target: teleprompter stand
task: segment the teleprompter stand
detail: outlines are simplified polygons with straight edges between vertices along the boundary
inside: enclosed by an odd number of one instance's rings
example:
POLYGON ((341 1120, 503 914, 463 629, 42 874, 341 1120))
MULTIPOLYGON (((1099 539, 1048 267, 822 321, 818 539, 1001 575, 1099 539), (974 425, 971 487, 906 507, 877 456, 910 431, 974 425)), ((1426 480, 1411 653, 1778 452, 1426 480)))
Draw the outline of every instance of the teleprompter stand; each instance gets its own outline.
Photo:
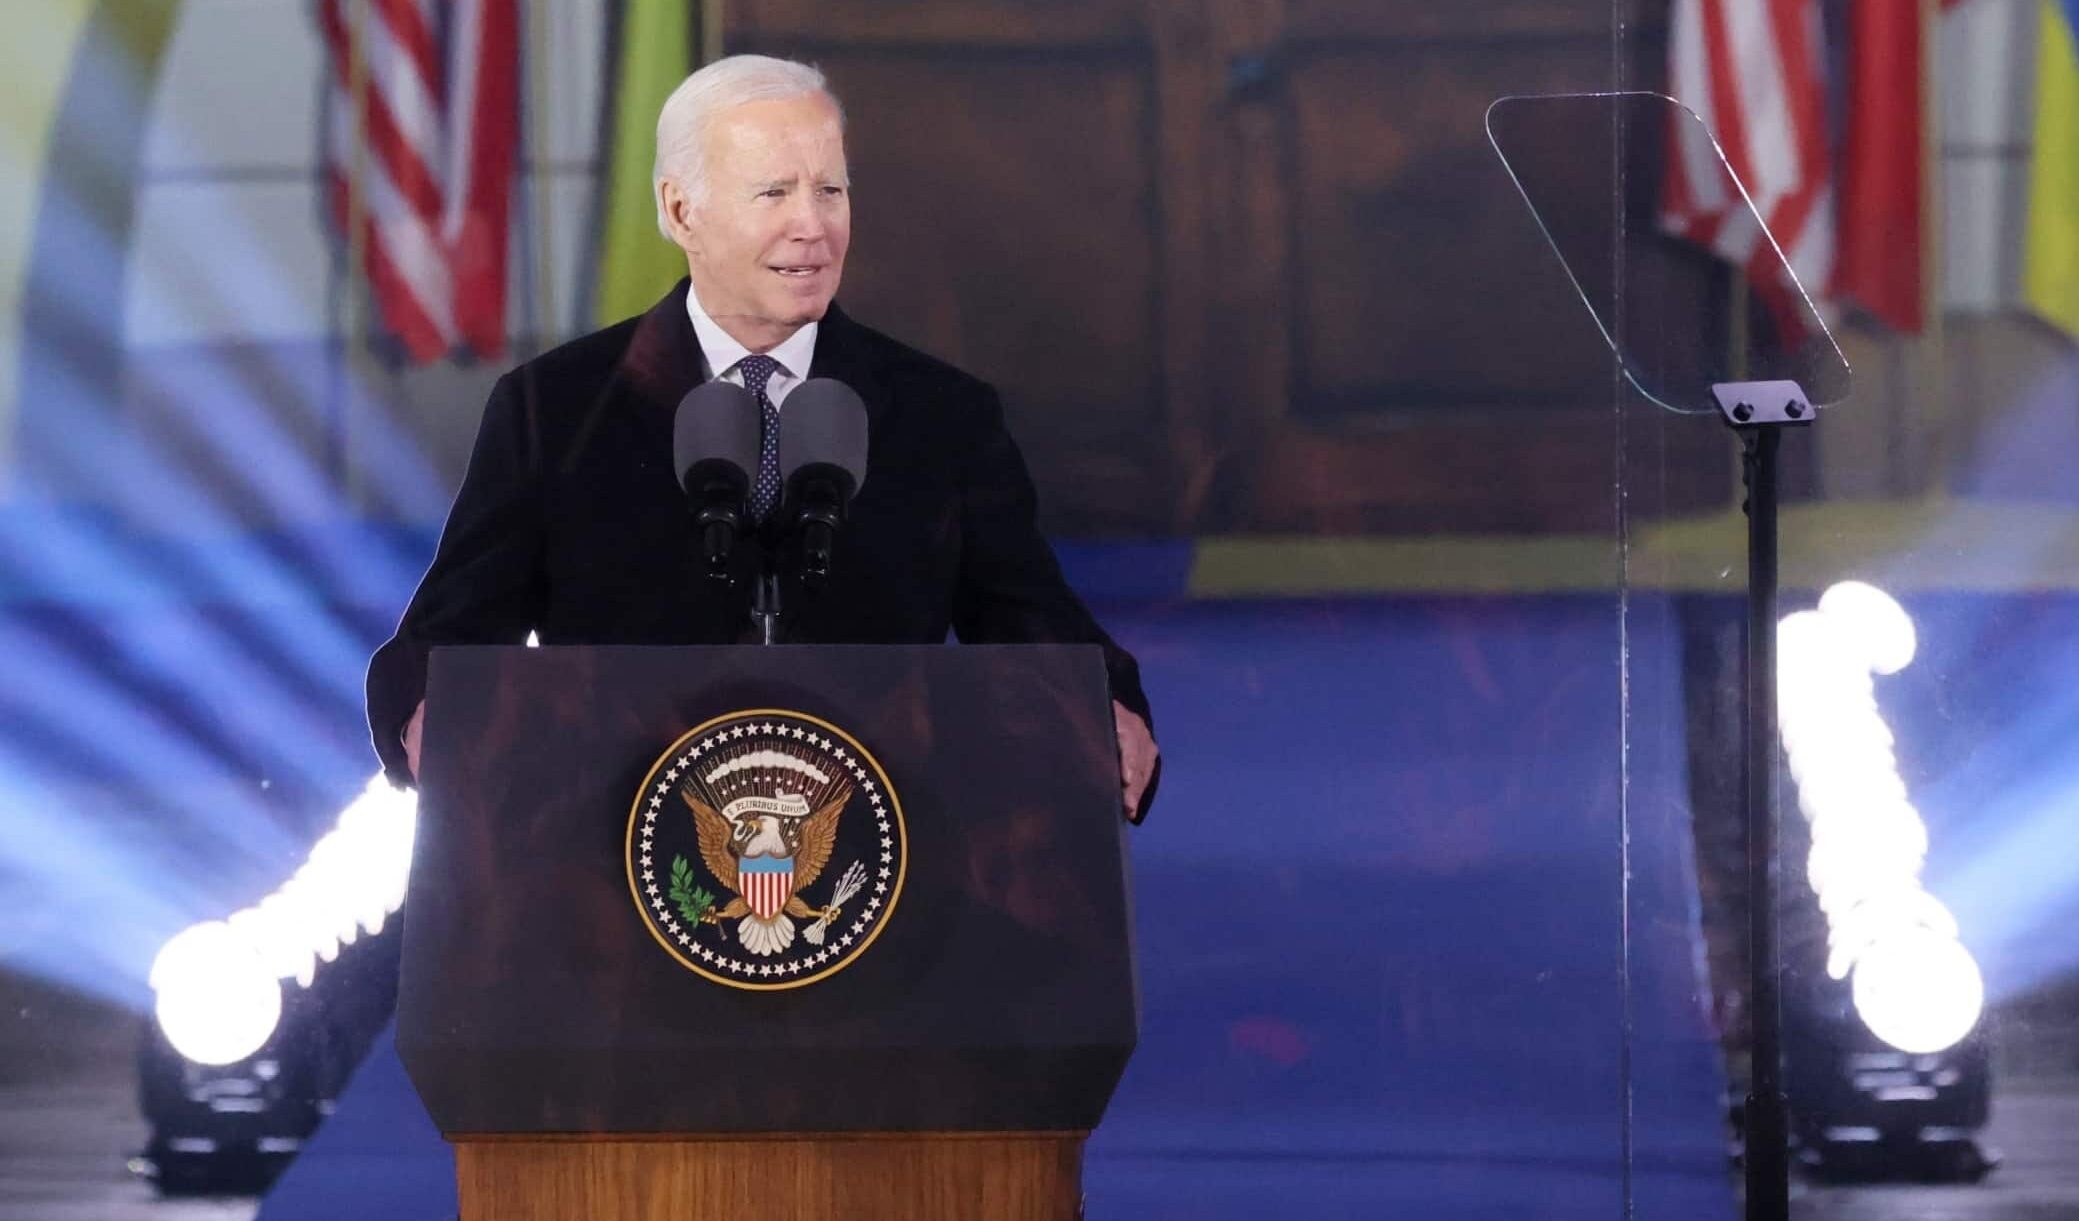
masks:
POLYGON ((1746 500, 1748 571, 1742 674, 1741 792, 1747 851, 1752 1045, 1750 1087, 1743 1103, 1745 1199, 1748 1221, 1787 1221, 1789 1205, 1789 1122, 1783 1074, 1780 947, 1776 919, 1779 762, 1776 647, 1779 579, 1778 476, 1780 443, 1783 429, 1809 425, 1815 414, 1801 388, 1788 382, 1719 383, 1712 393, 1741 441, 1746 500))
POLYGON ((1751 1088, 1744 1102, 1746 1214, 1750 1221, 1787 1221, 1789 1164, 1787 1105, 1783 1083, 1780 951, 1776 926, 1778 787, 1776 635, 1778 578, 1777 471, 1782 430, 1811 425, 1821 407, 1847 398, 1850 369, 1713 138, 1695 114, 1668 97, 1644 92, 1505 97, 1488 108, 1487 129, 1491 142, 1605 339, 1631 389, 1670 413, 1720 415, 1741 439, 1746 493, 1748 580, 1742 675, 1741 809, 1746 831, 1750 953, 1751 1088), (1697 291, 1706 249, 1735 265, 1754 293, 1715 294, 1697 291), (1665 183, 1676 179, 1678 166, 1685 190, 1650 203, 1613 183, 1665 183), (1768 309, 1752 318, 1747 307, 1756 298, 1768 309))

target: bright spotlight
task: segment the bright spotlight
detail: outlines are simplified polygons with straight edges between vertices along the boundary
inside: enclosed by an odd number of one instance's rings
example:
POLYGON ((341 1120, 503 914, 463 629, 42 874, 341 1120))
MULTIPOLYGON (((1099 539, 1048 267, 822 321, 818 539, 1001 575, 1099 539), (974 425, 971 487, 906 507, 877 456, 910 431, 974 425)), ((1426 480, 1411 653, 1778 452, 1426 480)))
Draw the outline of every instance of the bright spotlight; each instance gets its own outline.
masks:
POLYGON ((1899 742, 1885 722, 1877 697, 1877 677, 1903 671, 1917 653, 1917 631, 1905 610, 1884 591, 1858 581, 1828 588, 1814 610, 1793 613, 1778 625, 1779 725, 1789 771, 1812 836, 1806 874, 1828 926, 1824 977, 1805 976, 1805 1001, 1789 1014, 1785 1050, 1802 1162, 1817 1169, 1893 1173, 1908 1165, 1947 1176, 1978 1178, 1993 1165, 1970 1135, 1987 1122, 1990 1073, 1986 1040, 1977 1031, 1986 991, 1977 965, 1960 941, 1956 918, 1921 883, 1931 838, 1898 766, 1899 742))
POLYGON ((320 962, 329 962, 364 932, 379 932, 389 916, 403 906, 417 816, 414 796, 395 789, 379 774, 341 815, 337 826, 318 841, 306 861, 285 884, 255 906, 187 929, 164 946, 150 976, 161 1021, 173 1046, 199 1063, 224 1064, 243 1058, 264 1043, 281 1011, 280 979, 293 979, 304 988, 311 986, 320 962), (222 1016, 239 1036, 207 1034, 201 1026, 222 1016), (265 983, 266 1025, 253 1033, 261 988, 248 977, 265 983), (222 996, 195 982, 222 979, 222 996), (232 1047, 244 1048, 224 1059, 211 1059, 232 1047))
POLYGON ((150 971, 150 984, 156 994, 156 1017, 169 1042, 186 1058, 201 1064, 219 1066, 241 1061, 263 1047, 274 1031, 282 1013, 282 993, 277 978, 253 947, 223 922, 213 921, 195 925, 172 938, 160 951, 150 971))
POLYGON ((1926 927, 1908 926, 1894 929, 1862 951, 1854 967, 1851 992, 1855 1008, 1873 1034, 1899 1050, 1915 1054, 1931 1054, 1948 1049, 1969 1034, 1982 1014, 1985 984, 1973 957, 1954 939, 1926 927))
POLYGON ((1877 705, 1872 676, 1897 673, 1913 661, 1918 639, 1910 616, 1892 596, 1865 582, 1843 582, 1826 590, 1814 611, 1794 613, 1780 622, 1778 641, 1780 729, 1790 769, 1812 836, 1807 875, 1829 924, 1827 971, 1835 979, 1850 977, 1854 1004, 1872 1033, 1902 1051, 1927 1054, 1948 1048, 1969 1034, 1983 1007, 1983 983, 1974 960, 1958 941, 1954 918, 1921 884, 1920 876, 1930 839, 1897 767, 1896 742, 1877 705))

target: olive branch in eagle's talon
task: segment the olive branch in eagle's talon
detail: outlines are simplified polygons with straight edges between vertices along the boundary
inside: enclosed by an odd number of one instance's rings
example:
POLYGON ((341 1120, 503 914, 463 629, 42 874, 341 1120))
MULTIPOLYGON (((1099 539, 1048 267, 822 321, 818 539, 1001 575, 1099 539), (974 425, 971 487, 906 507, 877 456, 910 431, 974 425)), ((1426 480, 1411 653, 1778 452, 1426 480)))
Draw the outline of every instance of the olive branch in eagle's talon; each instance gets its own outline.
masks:
POLYGON ((716 901, 716 895, 694 885, 692 872, 686 857, 675 856, 672 864, 669 897, 687 923, 696 927, 709 918, 716 901))

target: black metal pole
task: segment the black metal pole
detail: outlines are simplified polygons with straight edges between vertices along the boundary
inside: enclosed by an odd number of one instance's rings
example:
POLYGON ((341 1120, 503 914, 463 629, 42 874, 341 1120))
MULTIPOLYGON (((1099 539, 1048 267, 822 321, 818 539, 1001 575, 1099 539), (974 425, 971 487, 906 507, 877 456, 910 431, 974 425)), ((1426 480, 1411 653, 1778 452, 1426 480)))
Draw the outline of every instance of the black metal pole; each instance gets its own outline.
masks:
POLYGON ((752 614, 759 631, 760 643, 770 645, 778 643, 778 624, 780 613, 779 577, 769 558, 760 570, 754 589, 752 614))
POLYGON ((1751 1069, 1744 1109, 1745 1214, 1747 1221, 1788 1221, 1789 1171, 1787 1104, 1782 1081, 1780 970, 1776 923, 1777 759, 1777 678, 1775 653, 1778 589, 1777 475, 1780 427, 1765 425, 1739 429, 1743 441, 1748 523, 1748 599, 1743 666, 1745 687, 1742 777, 1743 804, 1746 823, 1749 914, 1751 1069))

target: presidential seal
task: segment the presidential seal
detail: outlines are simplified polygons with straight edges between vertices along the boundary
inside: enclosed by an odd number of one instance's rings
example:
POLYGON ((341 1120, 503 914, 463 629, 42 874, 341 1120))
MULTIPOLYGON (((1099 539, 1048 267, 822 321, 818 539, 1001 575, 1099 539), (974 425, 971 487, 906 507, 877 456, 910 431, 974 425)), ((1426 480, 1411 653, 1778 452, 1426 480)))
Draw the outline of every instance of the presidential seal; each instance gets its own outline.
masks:
POLYGON ((907 840, 899 800, 877 761, 851 736, 819 719, 793 712, 766 709, 731 713, 700 725, 676 741, 651 768, 631 810, 626 851, 630 890, 649 931, 680 964, 709 980, 745 990, 776 990, 804 986, 843 970, 871 945, 894 911, 906 872, 907 840))

